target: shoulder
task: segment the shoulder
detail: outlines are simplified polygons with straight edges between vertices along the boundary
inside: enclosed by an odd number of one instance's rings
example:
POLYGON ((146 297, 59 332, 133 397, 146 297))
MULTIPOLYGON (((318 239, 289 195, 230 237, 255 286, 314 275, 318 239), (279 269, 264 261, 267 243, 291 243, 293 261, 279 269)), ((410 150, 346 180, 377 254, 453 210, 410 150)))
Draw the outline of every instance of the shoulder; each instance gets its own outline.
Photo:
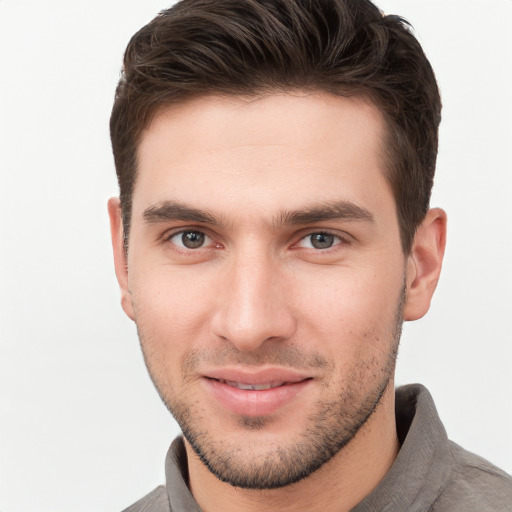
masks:
POLYGON ((465 450, 453 442, 449 442, 450 454, 453 459, 453 470, 446 486, 432 507, 432 512, 453 511, 458 510, 463 503, 463 512, 480 512, 484 510, 491 510, 495 512, 512 512, 512 477, 483 458, 465 450))
POLYGON ((144 497, 124 510, 123 512, 169 512, 171 511, 166 490, 164 486, 159 486, 144 497))

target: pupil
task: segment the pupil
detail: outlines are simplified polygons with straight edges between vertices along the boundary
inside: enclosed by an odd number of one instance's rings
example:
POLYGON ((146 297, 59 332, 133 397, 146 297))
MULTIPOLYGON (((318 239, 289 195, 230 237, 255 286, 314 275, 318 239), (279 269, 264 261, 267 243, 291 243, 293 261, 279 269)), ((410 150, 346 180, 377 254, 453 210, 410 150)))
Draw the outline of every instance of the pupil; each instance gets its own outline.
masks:
POLYGON ((193 249, 193 248, 197 248, 202 246, 204 242, 204 234, 200 232, 191 231, 183 233, 182 237, 182 241, 185 247, 193 249))
POLYGON ((324 249, 332 247, 334 240, 334 235, 323 233, 318 233, 311 236, 311 242, 313 246, 318 249, 324 249))

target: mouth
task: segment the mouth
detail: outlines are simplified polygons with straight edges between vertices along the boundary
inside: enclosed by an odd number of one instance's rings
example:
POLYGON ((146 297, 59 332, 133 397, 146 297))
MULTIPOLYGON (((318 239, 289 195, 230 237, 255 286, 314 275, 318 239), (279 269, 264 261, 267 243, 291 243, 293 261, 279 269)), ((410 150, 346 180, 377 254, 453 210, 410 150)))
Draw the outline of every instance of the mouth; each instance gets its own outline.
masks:
POLYGON ((285 386, 289 382, 274 382, 259 384, 255 384, 245 383, 234 381, 230 381, 222 379, 214 379, 223 384, 239 389, 243 390, 260 391, 273 389, 278 387, 285 386))
POLYGON ((260 370, 255 372, 225 369, 209 371, 204 377, 203 382, 208 393, 207 396, 224 409, 237 415, 252 416, 264 416, 276 413, 283 409, 304 394, 314 380, 313 377, 289 370, 275 369, 260 370))

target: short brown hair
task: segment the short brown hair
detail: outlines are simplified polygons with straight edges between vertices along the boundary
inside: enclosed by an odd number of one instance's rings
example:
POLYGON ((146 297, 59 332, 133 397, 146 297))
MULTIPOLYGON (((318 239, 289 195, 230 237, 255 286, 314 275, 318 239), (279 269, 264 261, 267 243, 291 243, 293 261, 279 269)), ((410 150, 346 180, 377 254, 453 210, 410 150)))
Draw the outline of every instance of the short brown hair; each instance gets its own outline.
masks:
POLYGON ((289 90, 324 91, 343 96, 360 95, 370 98, 383 114, 387 127, 385 140, 386 174, 396 201, 403 250, 407 254, 410 250, 416 229, 428 210, 436 163, 441 103, 434 73, 408 23, 400 17, 385 15, 368 0, 183 0, 160 14, 133 36, 127 47, 110 122, 112 144, 119 184, 125 237, 127 244, 131 217, 131 200, 137 173, 137 150, 142 133, 158 110, 164 106, 196 96, 212 94, 235 95, 257 95, 289 90))

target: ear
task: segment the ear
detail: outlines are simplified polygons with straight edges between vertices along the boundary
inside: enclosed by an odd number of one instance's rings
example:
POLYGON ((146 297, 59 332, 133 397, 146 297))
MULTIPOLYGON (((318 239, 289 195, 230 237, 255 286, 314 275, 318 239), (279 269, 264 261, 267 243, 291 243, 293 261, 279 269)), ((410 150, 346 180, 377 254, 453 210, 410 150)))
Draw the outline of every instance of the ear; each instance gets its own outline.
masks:
POLYGON ((134 320, 134 315, 132 302, 128 286, 128 268, 124 244, 123 227, 120 200, 114 197, 109 199, 108 204, 108 210, 110 219, 111 235, 112 240, 115 270, 121 293, 121 304, 128 317, 134 320))
POLYGON ((404 320, 415 320, 424 316, 429 309, 432 297, 437 285, 442 265, 446 241, 447 216, 443 210, 437 208, 429 210, 416 232, 411 251, 407 259, 407 270, 406 279, 407 293, 404 311, 404 320))

